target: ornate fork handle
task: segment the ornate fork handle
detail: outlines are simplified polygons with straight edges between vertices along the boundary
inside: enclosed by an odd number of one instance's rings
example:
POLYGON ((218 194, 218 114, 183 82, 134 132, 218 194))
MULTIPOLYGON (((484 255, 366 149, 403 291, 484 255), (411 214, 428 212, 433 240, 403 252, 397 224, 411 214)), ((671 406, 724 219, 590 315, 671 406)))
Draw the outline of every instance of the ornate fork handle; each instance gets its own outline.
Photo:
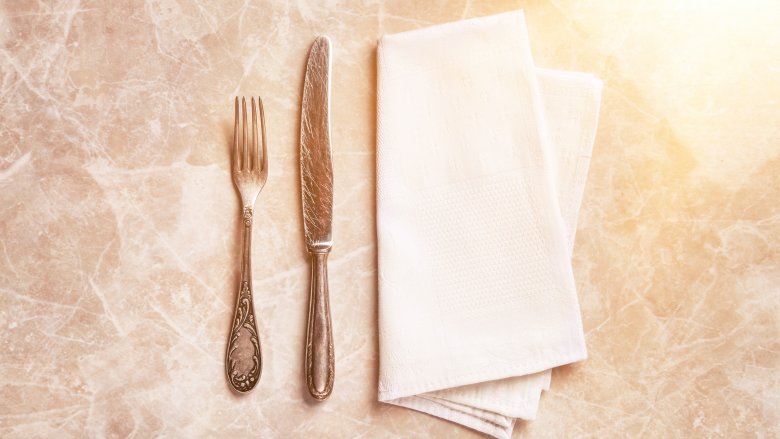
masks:
POLYGON ((251 247, 253 207, 243 207, 243 226, 242 262, 241 266, 240 287, 235 308, 234 318, 227 347, 225 364, 227 377, 234 390, 243 393, 252 390, 259 380, 262 370, 262 359, 260 342, 257 329, 252 296, 251 263, 251 247))

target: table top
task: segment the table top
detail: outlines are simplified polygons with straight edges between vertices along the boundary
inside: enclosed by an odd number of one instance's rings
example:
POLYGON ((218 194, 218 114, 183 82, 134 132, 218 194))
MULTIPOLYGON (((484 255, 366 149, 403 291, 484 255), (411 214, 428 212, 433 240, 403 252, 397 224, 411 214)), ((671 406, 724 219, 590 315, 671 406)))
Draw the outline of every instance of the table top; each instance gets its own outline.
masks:
POLYGON ((605 83, 600 123, 579 223, 573 261, 590 359, 554 370, 551 390, 543 394, 537 420, 517 424, 515 437, 626 437, 778 435, 780 386, 780 198, 780 63, 780 8, 769 0, 756 5, 663 0, 659 2, 567 1, 297 2, 70 2, 5 2, 0 7, 0 251, 0 437, 71 436, 479 437, 468 429, 417 412, 376 402, 378 360, 375 215, 376 43, 380 35, 524 7, 535 61, 539 66, 596 73, 605 83), (336 213, 329 274, 336 349, 336 384, 331 400, 319 405, 307 399, 302 362, 310 267, 303 243, 297 154, 302 80, 308 48, 317 34, 329 34, 334 44, 332 115, 336 213), (256 205, 253 249, 255 302, 266 361, 261 382, 249 396, 232 394, 224 377, 224 352, 237 285, 240 238, 238 202, 228 169, 234 95, 261 95, 265 103, 271 176, 256 205))

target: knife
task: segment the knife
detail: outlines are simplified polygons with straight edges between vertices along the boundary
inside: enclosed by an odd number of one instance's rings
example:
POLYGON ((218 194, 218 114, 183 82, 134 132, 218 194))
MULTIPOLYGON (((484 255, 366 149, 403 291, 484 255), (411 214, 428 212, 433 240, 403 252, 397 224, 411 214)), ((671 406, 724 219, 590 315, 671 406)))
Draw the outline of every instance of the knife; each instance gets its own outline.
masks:
POLYGON ((327 258, 332 246, 333 179, 330 140, 330 94, 331 48, 330 39, 320 35, 313 43, 309 54, 303 88, 300 147, 302 203, 305 242, 311 258, 311 282, 304 369, 308 390, 313 398, 320 401, 324 400, 331 394, 334 380, 334 354, 327 274, 327 258))

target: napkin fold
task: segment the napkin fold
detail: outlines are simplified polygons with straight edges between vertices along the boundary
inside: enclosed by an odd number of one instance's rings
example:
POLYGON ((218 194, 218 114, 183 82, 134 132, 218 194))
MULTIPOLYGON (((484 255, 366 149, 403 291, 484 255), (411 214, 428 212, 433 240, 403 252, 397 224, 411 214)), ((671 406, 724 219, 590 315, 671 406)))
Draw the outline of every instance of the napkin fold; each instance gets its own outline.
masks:
POLYGON ((551 368, 587 358, 571 263, 571 251, 597 123, 602 83, 590 74, 540 69, 533 64, 522 11, 518 11, 385 36, 380 41, 378 52, 377 211, 380 367, 379 400, 425 412, 500 438, 509 438, 516 419, 534 419, 542 390, 549 389, 551 368))

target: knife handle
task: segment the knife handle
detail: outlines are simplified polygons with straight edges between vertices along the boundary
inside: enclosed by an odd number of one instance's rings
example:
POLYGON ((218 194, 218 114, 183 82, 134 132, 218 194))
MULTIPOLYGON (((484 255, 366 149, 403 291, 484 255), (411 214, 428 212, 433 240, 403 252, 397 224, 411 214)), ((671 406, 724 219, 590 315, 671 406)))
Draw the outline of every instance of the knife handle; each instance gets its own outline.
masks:
POLYGON ((334 381, 334 352, 330 311, 327 272, 327 258, 330 248, 326 249, 317 249, 310 251, 312 258, 311 286, 308 319, 305 359, 305 372, 308 389, 312 397, 319 401, 326 400, 331 393, 334 381))

